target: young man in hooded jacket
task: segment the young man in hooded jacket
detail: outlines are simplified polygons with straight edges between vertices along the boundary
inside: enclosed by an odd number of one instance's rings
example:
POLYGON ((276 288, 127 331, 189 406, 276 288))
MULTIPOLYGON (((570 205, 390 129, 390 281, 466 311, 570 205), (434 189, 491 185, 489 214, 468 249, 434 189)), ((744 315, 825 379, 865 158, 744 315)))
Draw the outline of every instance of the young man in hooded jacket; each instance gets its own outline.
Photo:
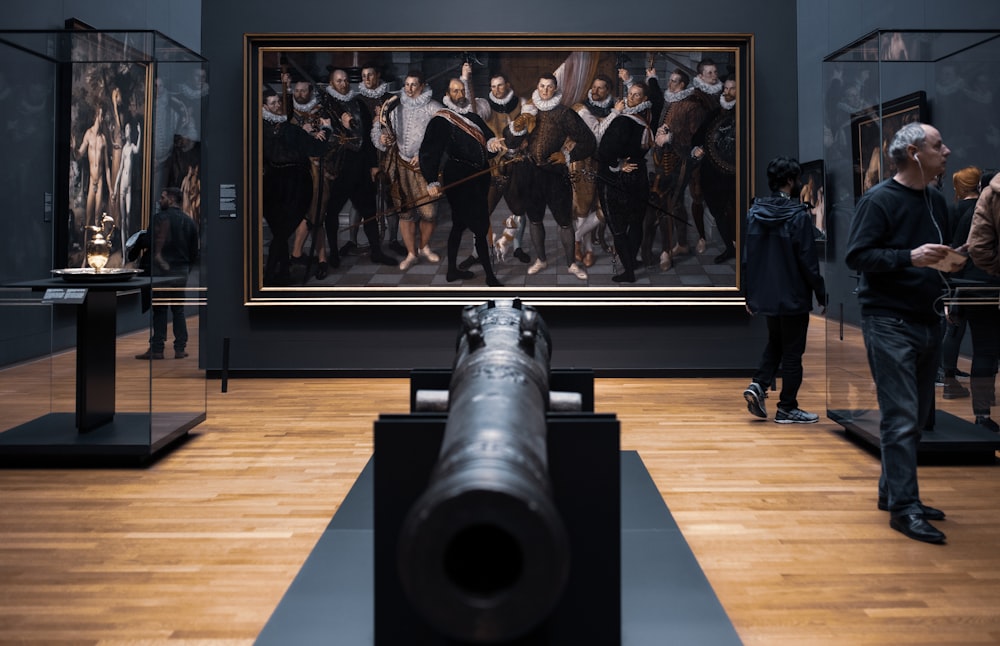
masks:
POLYGON ((774 418, 775 423, 816 423, 819 415, 800 410, 796 397, 803 378, 802 358, 805 348, 810 314, 815 296, 822 308, 826 302, 825 282, 820 273, 810 212, 806 206, 792 199, 790 195, 798 195, 797 187, 801 171, 799 163, 793 158, 777 157, 767 167, 768 184, 772 192, 771 198, 757 198, 749 210, 743 252, 743 265, 746 288, 746 309, 752 315, 763 314, 767 320, 768 339, 758 368, 744 394, 749 413, 761 418, 767 417, 764 400, 780 366, 782 382, 778 406, 774 418))

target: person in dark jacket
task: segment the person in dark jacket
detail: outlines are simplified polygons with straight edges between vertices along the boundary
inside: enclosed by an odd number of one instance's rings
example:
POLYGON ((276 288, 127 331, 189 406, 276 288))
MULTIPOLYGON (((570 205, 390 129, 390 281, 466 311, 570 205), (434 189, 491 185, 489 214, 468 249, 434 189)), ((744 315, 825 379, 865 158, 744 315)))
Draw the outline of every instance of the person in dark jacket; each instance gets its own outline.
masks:
POLYGON ((757 370, 743 394, 750 413, 761 418, 768 417, 763 399, 781 366, 782 386, 774 419, 776 423, 816 423, 820 417, 799 408, 797 396, 803 377, 802 358, 805 348, 813 295, 823 308, 826 302, 825 282, 820 273, 810 212, 804 204, 792 199, 790 195, 797 195, 801 168, 795 158, 777 157, 767 167, 768 183, 773 195, 769 198, 756 198, 747 215, 747 228, 743 250, 743 264, 746 288, 746 309, 752 315, 763 314, 767 320, 768 339, 757 370))
POLYGON ((917 478, 917 451, 922 429, 926 428, 934 406, 935 377, 940 361, 941 326, 940 320, 945 283, 942 272, 958 270, 962 264, 948 263, 949 256, 957 256, 947 244, 947 202, 934 185, 944 171, 950 150, 943 142, 939 130, 914 121, 897 130, 887 150, 898 171, 872 188, 859 199, 849 237, 845 261, 849 268, 861 273, 858 294, 861 310, 863 335, 880 411, 881 473, 878 486, 878 507, 890 513, 890 526, 913 540, 942 544, 946 536, 927 521, 944 519, 945 513, 921 503, 917 478))
MULTIPOLYGON (((168 288, 182 288, 186 285, 188 275, 201 254, 198 230, 192 218, 180 209, 182 193, 178 187, 167 187, 162 190, 159 203, 160 209, 153 217, 152 225, 145 242, 149 245, 141 262, 144 268, 148 268, 152 276, 169 276, 174 278, 159 287, 168 288)), ((148 351, 134 357, 141 360, 163 359, 167 335, 168 313, 172 318, 174 357, 179 360, 188 357, 186 347, 188 336, 183 298, 173 298, 174 302, 169 305, 153 305, 152 329, 148 351)))

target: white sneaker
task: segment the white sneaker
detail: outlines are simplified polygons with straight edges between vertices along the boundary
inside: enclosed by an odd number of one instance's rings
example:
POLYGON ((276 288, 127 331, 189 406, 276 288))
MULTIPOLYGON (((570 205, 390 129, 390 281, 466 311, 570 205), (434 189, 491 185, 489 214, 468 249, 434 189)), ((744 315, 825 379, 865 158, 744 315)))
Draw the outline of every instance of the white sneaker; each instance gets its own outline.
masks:
POLYGON ((419 255, 423 257, 429 261, 429 262, 436 263, 440 261, 440 257, 429 248, 429 246, 424 246, 418 251, 419 255))
POLYGON ((568 268, 568 272, 574 275, 578 278, 585 281, 588 277, 588 275, 584 269, 580 267, 577 263, 572 263, 568 268))
POLYGON ((547 262, 540 259, 536 259, 536 261, 528 268, 527 273, 529 275, 534 275, 547 268, 547 262))
POLYGON ((417 256, 410 253, 408 253, 406 257, 399 265, 399 269, 402 271, 405 271, 418 262, 417 256))

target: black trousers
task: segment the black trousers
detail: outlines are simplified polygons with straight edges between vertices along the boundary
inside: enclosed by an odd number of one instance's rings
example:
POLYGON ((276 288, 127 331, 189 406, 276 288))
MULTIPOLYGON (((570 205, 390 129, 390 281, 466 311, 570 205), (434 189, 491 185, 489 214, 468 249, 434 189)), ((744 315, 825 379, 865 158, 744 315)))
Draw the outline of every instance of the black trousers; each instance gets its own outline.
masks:
POLYGON ((798 408, 797 395, 803 379, 802 357, 806 344, 810 313, 781 316, 767 316, 768 340, 762 355, 758 369, 752 380, 758 383, 766 390, 773 383, 779 367, 781 368, 782 385, 778 406, 783 410, 788 411, 798 408))

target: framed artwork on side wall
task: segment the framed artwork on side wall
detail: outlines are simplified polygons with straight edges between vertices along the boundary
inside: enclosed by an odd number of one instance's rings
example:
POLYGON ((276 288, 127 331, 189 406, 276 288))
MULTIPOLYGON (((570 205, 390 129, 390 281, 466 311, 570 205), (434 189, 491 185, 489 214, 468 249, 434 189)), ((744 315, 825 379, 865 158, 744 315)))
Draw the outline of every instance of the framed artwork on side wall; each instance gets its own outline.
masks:
POLYGON ((915 121, 926 122, 928 118, 926 95, 925 91, 918 91, 866 109, 853 114, 851 119, 852 133, 852 144, 855 184, 855 200, 876 184, 895 174, 895 167, 888 153, 888 146, 896 132, 904 125, 915 121))
POLYGON ((801 163, 802 172, 801 177, 802 186, 799 197, 802 203, 807 205, 812 215, 812 219, 816 234, 816 239, 820 241, 825 240, 827 234, 826 211, 826 190, 825 167, 823 159, 801 163))

